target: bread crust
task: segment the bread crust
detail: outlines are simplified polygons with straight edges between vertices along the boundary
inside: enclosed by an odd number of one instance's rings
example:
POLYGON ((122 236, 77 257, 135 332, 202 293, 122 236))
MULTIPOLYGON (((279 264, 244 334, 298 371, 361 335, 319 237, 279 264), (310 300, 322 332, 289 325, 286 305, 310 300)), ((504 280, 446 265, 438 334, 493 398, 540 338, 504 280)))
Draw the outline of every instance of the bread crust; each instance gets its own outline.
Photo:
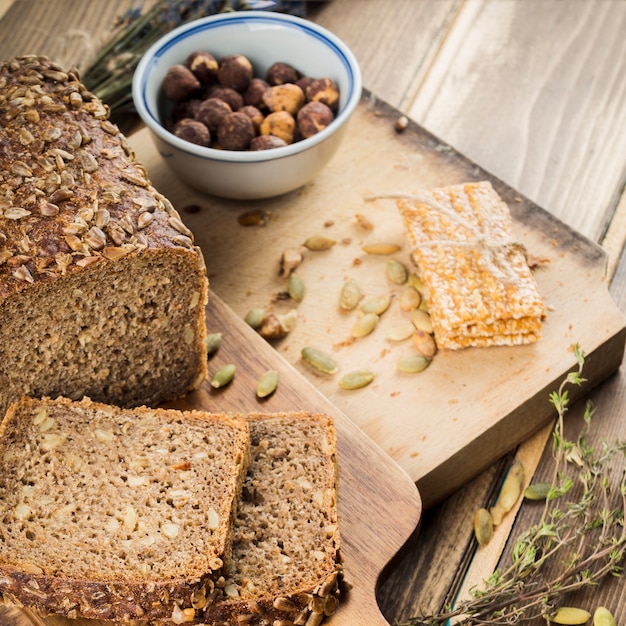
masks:
MULTIPOLYGON (((67 278, 84 276, 83 285, 91 285, 91 275, 100 277, 110 269, 123 263, 129 281, 142 281, 142 264, 150 264, 151 260, 178 257, 185 266, 186 280, 193 281, 196 294, 188 312, 188 320, 194 336, 188 347, 188 362, 194 373, 177 389, 161 384, 160 395, 149 399, 156 402, 174 399, 195 388, 206 378, 205 313, 208 291, 205 263, 192 235, 170 202, 154 188, 125 137, 108 118, 108 107, 86 89, 75 70, 66 71, 43 56, 24 56, 0 63, 0 307, 5 321, 22 295, 64 290, 67 278)), ((13 370, 9 377, 14 380, 16 367, 0 347, 0 414, 22 393, 32 394, 35 390, 26 385, 10 398, 1 369, 13 370)), ((92 389, 72 388, 70 381, 64 389, 53 383, 37 392, 77 397, 96 394, 92 389)), ((124 398, 102 396, 101 400, 124 404, 124 398)), ((73 306, 72 293, 68 290, 67 305, 73 306)), ((42 316, 47 313, 46 302, 41 300, 42 316)), ((124 339, 120 336, 118 349, 125 350, 124 339)), ((12 341, 20 341, 21 337, 7 337, 12 341)))

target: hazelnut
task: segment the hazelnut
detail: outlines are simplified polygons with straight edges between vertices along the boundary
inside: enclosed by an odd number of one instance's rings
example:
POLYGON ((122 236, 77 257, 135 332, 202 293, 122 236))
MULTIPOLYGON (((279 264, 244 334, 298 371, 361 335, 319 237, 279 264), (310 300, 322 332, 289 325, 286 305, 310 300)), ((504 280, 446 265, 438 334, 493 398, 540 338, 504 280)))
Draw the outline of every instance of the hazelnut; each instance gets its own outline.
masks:
POLYGON ((208 127, 211 132, 215 133, 221 123, 228 114, 232 113, 231 107, 223 100, 216 98, 208 98, 200 103, 195 110, 194 119, 198 120, 208 127))
POLYGON ((260 78, 253 78, 248 87, 243 94, 244 104, 259 107, 263 106, 262 100, 264 92, 269 88, 269 84, 264 80, 260 78))
POLYGON ((276 62, 268 70, 266 74, 266 80, 269 85, 278 85, 286 83, 295 83, 300 77, 299 72, 292 66, 287 63, 281 62, 276 62))
POLYGON ((220 61, 217 76, 221 85, 234 89, 240 92, 245 91, 249 84, 253 76, 253 68, 251 63, 245 56, 238 54, 233 54, 225 57, 220 61))
POLYGON ((226 102, 234 112, 243 107, 243 96, 237 91, 231 88, 218 85, 213 85, 206 92, 206 99, 211 98, 217 98, 226 102))
POLYGON ((277 111, 266 116, 261 125, 260 129, 261 135, 273 135, 281 138, 288 144, 293 144, 296 127, 296 123, 294 118, 288 111, 277 111))
POLYGON ((306 88, 306 97, 308 101, 318 101, 322 102, 331 108, 331 110, 336 111, 339 101, 339 90, 334 80, 330 78, 317 78, 312 80, 306 88))
POLYGON ((190 54, 187 58, 185 64, 202 84, 213 82, 217 79, 218 62, 210 52, 202 51, 198 51, 190 54))
POLYGON ((319 101, 312 101, 303 106, 297 114, 297 124, 298 130, 303 138, 311 137, 328 126, 334 120, 334 115, 331 109, 325 104, 319 101))
POLYGON ((268 109, 273 112, 280 111, 287 111, 292 115, 296 115, 297 111, 302 107, 305 102, 305 98, 304 93, 300 87, 292 83, 287 83, 281 85, 271 86, 263 95, 263 102, 268 109))
POLYGON ((253 124, 256 133, 258 133, 262 122, 264 118, 263 114, 257 107, 250 105, 245 105, 238 111, 245 114, 249 117, 253 124))
POLYGON ((219 144, 223 149, 230 150, 246 150, 255 135, 254 128, 251 119, 244 113, 234 112, 227 115, 218 128, 217 136, 219 144))
POLYGON ((277 136, 273 135, 259 135, 261 136, 254 137, 250 143, 250 150, 257 151, 277 148, 279 147, 283 147, 288 145, 284 140, 277 136))
POLYGON ((176 102, 181 101, 189 97, 200 88, 200 83, 194 74, 185 66, 181 64, 176 64, 169 68, 162 82, 162 88, 166 97, 176 102))
POLYGON ((211 135, 209 130, 204 124, 193 119, 186 118, 177 122, 174 127, 173 132, 177 137, 198 145, 209 146, 211 139, 211 135))
POLYGON ((174 123, 185 118, 195 118, 195 114, 198 107, 202 101, 196 98, 191 98, 176 103, 172 111, 171 118, 174 123))

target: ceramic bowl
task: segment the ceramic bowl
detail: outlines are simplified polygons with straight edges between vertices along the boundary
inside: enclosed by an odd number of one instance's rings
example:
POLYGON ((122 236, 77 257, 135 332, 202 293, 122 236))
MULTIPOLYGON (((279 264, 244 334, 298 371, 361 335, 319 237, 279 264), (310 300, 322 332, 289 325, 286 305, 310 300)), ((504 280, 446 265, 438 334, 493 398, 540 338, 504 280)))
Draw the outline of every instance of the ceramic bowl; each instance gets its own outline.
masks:
POLYGON ((294 16, 266 11, 239 11, 199 19, 177 28, 160 39, 145 53, 138 65, 133 78, 133 99, 138 114, 149 129, 160 155, 184 182, 205 193, 231 199, 258 199, 276 196, 295 190, 313 179, 335 154, 345 134, 348 121, 360 101, 362 88, 361 72, 354 55, 338 37, 316 24, 294 16), (340 91, 339 107, 334 121, 317 134, 284 147, 258 151, 231 151, 199 146, 179 138, 165 128, 163 123, 168 105, 162 93, 161 84, 168 69, 174 64, 183 63, 190 53, 201 50, 210 51, 217 59, 230 54, 244 54, 254 66, 254 75, 264 77, 268 68, 275 62, 288 62, 306 76, 334 78, 340 91))

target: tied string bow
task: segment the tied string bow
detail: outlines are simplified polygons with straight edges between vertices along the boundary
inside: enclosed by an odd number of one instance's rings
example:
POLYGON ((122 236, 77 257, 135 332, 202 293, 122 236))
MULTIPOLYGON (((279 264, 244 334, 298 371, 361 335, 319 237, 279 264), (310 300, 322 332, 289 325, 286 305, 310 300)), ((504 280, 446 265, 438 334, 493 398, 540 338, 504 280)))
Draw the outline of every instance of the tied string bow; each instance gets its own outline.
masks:
POLYGON ((411 194, 398 193, 374 195, 365 197, 366 202, 382 199, 406 200, 422 204, 446 216, 452 222, 458 225, 468 233, 470 237, 466 240, 456 239, 436 239, 420 242, 417 248, 432 247, 439 247, 446 248, 463 247, 477 249, 481 252, 481 259, 488 270, 491 274, 517 286, 520 284, 520 277, 516 274, 508 260, 507 253, 511 250, 517 250, 524 253, 523 245, 509 239, 498 239, 493 236, 493 216, 489 204, 485 214, 482 226, 472 223, 453 209, 424 194, 411 194))

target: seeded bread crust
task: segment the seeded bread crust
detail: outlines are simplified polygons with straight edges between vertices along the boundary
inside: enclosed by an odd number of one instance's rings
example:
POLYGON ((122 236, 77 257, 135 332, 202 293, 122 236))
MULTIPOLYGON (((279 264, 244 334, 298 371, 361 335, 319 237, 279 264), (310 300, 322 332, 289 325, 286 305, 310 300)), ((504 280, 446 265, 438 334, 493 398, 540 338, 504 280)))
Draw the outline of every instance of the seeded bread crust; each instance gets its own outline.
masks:
POLYGON ((231 561, 233 522, 249 459, 250 447, 249 427, 245 421, 201 412, 143 408, 123 409, 90 401, 72 402, 64 398, 54 400, 25 398, 10 407, 0 429, 0 594, 6 602, 29 607, 46 614, 119 621, 140 620, 152 621, 170 617, 174 609, 194 613, 194 607, 204 606, 231 561))
MULTIPOLYGON (((344 587, 337 508, 338 471, 335 427, 329 416, 304 412, 236 415, 249 422, 251 441, 251 459, 234 525, 233 561, 224 585, 224 597, 207 606, 205 611, 196 611, 195 621, 212 626, 242 626, 303 625, 316 626, 336 610, 344 587)), ((181 624, 183 616, 176 610, 172 622, 181 624)))
POLYGON ((109 109, 83 86, 76 71, 65 71, 44 57, 26 56, 0 63, 0 317, 2 324, 0 347, 0 415, 22 395, 65 395, 79 400, 83 395, 123 406, 152 405, 175 398, 198 386, 206 378, 205 317, 208 288, 203 257, 177 211, 152 185, 124 136, 107 118, 109 109))

